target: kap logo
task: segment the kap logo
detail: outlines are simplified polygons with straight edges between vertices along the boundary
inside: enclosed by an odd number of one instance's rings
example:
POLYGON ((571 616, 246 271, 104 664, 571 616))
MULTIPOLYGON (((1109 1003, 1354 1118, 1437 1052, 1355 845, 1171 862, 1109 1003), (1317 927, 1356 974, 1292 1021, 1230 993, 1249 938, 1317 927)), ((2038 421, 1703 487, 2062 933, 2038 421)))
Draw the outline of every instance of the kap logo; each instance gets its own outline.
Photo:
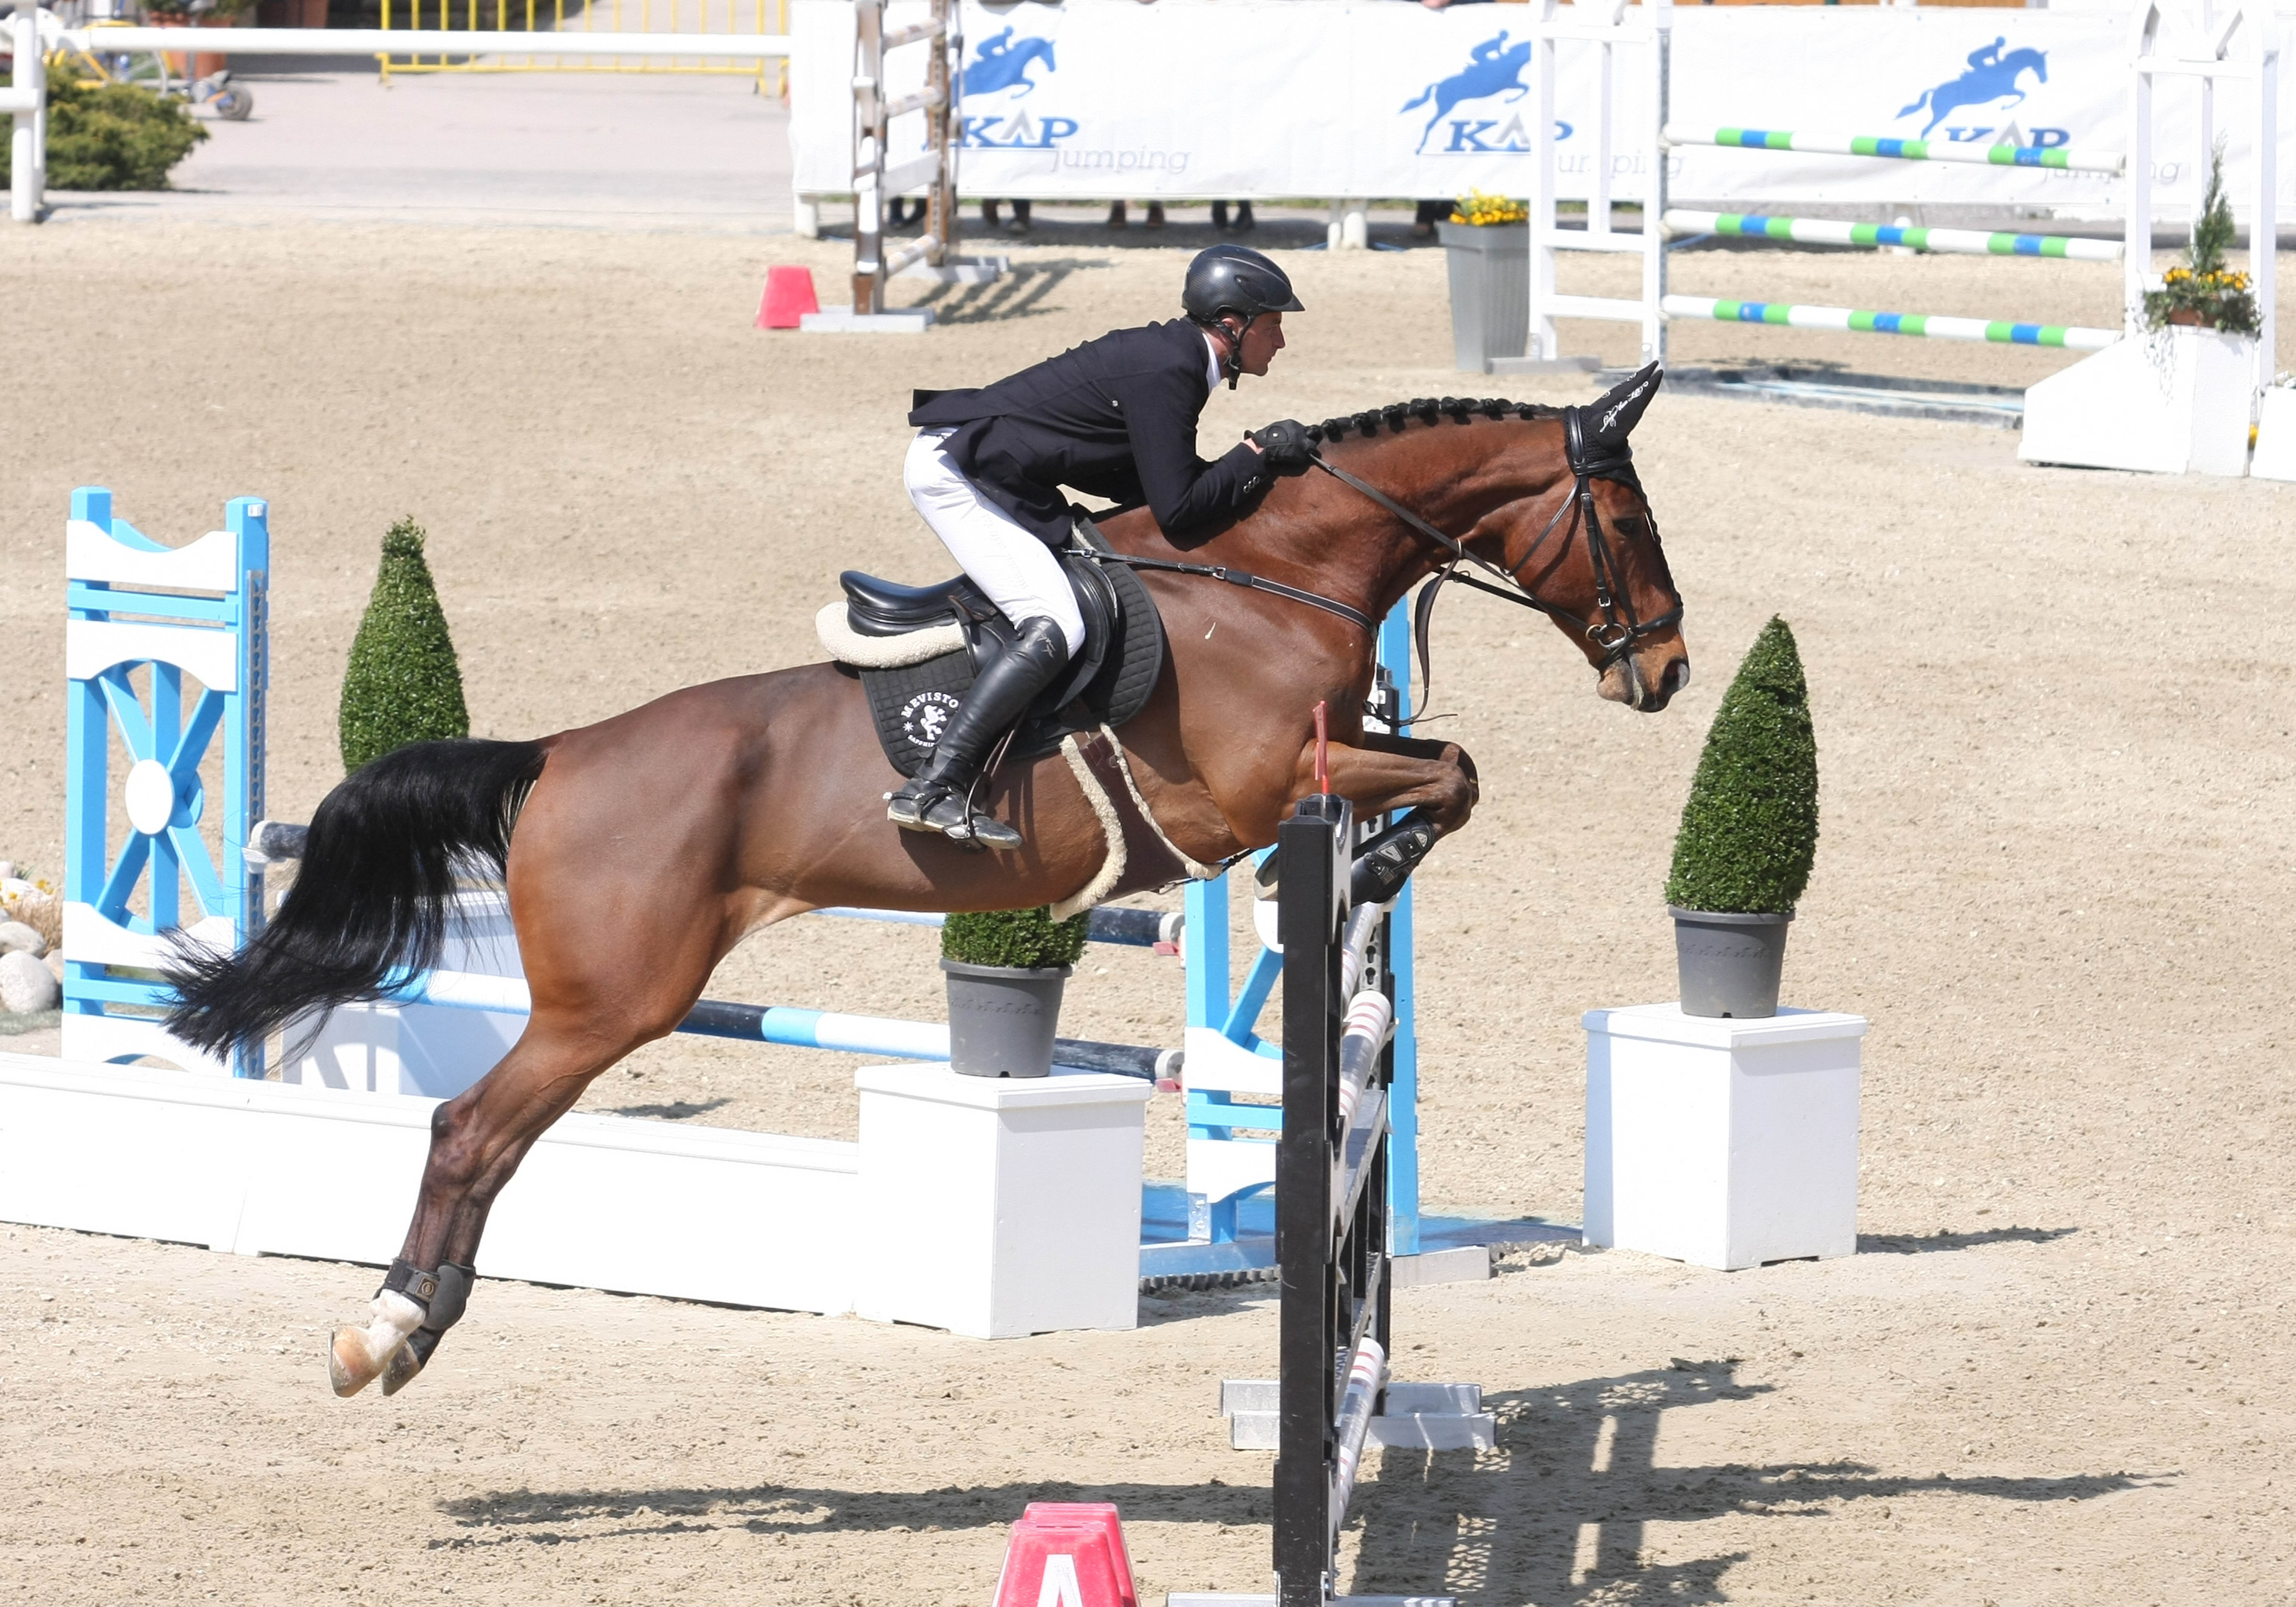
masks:
MULTIPOLYGON (((1520 101, 1529 92, 1520 75, 1529 61, 1532 46, 1529 39, 1509 46, 1509 32, 1504 29, 1494 37, 1472 47, 1470 64, 1459 72, 1431 83, 1399 110, 1398 115, 1433 102, 1434 111, 1419 136, 1417 153, 1424 153, 1429 137, 1455 108, 1470 102, 1502 95, 1505 102, 1520 101)), ((1501 127, 1497 119, 1455 119, 1446 152, 1528 152, 1530 139, 1519 115, 1501 127)))
MULTIPOLYGON (((2035 85, 2047 83, 2046 53, 2026 46, 2005 51, 2005 36, 1967 55, 1967 70, 1955 78, 1930 88, 1895 114, 1898 120, 1927 111, 1928 118, 1920 133, 1925 138, 1949 117, 1964 109, 2006 109, 2028 99, 2023 85, 2028 74, 2035 85)), ((1959 143, 1978 142, 1997 133, 1995 126, 1947 126, 1947 137, 1959 143)), ((2030 144, 2051 146, 2067 143, 2070 131, 2061 128, 2038 128, 2031 131, 2030 144)))
MULTIPOLYGON (((1054 41, 1037 36, 1014 39, 1015 28, 1009 26, 980 43, 975 59, 963 70, 960 93, 968 99, 1006 95, 1008 107, 1041 86, 1041 80, 1029 75, 1039 65, 1046 76, 1057 70, 1054 41)), ((959 143, 966 147, 1004 149, 1048 149, 1079 130, 1076 119, 1054 116, 1031 118, 1024 109, 962 117, 959 143)))

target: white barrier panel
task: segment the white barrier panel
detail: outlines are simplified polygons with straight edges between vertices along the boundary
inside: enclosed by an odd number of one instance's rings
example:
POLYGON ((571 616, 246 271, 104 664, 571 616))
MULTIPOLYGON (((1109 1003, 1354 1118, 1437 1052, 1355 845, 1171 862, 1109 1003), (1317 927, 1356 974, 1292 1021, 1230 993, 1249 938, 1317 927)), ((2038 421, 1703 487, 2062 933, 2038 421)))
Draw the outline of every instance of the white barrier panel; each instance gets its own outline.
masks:
MULTIPOLYGON (((1296 0, 1161 0, 1151 6, 1084 0, 1018 7, 966 3, 961 185, 967 195, 1041 199, 1453 196, 1472 188, 1526 197, 1530 158, 1529 17, 1505 6, 1459 5, 1438 12, 1387 0, 1316 4, 1308 27, 1296 0)), ((2126 16, 1954 9, 1685 7, 1675 11, 1671 121, 1688 126, 1827 130, 1988 148, 2013 126, 2026 145, 2117 152, 2126 138, 2126 16)), ((2106 175, 2051 168, 1861 161, 1818 154, 1690 147, 1674 152, 1673 194, 1686 201, 2031 207, 2104 216, 2115 209, 2118 182, 2106 175)), ((795 0, 791 8, 793 183, 800 194, 849 193, 852 8, 842 0, 795 0)), ((1592 45, 1570 40, 1560 48, 1556 156, 1562 196, 1585 199, 1596 107, 1592 45)), ((2162 104, 2155 193, 2172 209, 2194 202, 2203 177, 2182 154, 2197 143, 2198 96, 2184 94, 2162 104)), ((1620 155, 1612 193, 1629 201, 1644 195, 1643 157, 1620 155)), ((1624 127, 1648 120, 1639 87, 1622 86, 1616 115, 1624 127)), ((921 0, 896 0, 888 15, 894 26, 922 19, 921 0)), ((2281 195, 2296 205, 2296 159, 2282 161, 2281 195)), ((894 158, 914 154, 918 135, 896 132, 894 158)), ((2235 142, 2227 164, 2240 169, 2250 153, 2235 142)), ((921 88, 894 74, 889 94, 921 88)))
MULTIPOLYGON (((535 1145, 492 1210, 480 1262, 484 1275, 759 1307, 914 1321, 984 1338, 1074 1328, 1129 1328, 1136 1323, 1142 1116, 1152 1089, 1136 1078, 1084 1073, 1035 1079, 972 1079, 935 1066, 863 1070, 861 1143, 843 1143, 581 1112, 563 1116, 535 1145), (920 1243, 968 1246, 936 1282, 913 1275, 920 1243), (930 1200, 930 1223, 906 1208, 930 1200)), ((0 1053, 0 1220, 203 1245, 217 1250, 386 1265, 398 1251, 425 1161, 434 1100, 0 1053)))

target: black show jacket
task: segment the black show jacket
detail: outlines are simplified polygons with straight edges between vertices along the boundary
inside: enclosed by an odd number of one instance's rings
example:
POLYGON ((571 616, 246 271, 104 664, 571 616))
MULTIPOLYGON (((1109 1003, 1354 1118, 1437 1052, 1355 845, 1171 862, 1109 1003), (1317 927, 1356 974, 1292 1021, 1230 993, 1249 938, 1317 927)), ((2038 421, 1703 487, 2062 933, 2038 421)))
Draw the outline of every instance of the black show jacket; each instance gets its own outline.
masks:
POLYGON ((1177 320, 1110 332, 982 389, 921 393, 909 422, 921 428, 955 427, 943 449, 962 472, 1032 533, 1054 546, 1068 541, 1071 517, 1062 486, 1124 503, 1145 502, 1168 537, 1237 512, 1268 483, 1259 454, 1242 442, 1210 464, 1195 455, 1196 422, 1210 396, 1208 348, 1200 328, 1177 320))

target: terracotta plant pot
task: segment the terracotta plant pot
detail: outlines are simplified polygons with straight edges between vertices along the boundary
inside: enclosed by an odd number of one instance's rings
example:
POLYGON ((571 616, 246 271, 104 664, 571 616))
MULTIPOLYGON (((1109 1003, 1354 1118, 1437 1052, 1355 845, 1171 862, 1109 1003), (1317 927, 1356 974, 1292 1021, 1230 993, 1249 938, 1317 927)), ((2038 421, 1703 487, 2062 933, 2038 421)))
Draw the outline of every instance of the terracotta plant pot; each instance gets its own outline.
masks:
POLYGON ((2201 312, 2194 308, 2179 307, 2169 310, 2166 322, 2171 325, 2192 327, 2207 327, 2207 321, 2201 312))

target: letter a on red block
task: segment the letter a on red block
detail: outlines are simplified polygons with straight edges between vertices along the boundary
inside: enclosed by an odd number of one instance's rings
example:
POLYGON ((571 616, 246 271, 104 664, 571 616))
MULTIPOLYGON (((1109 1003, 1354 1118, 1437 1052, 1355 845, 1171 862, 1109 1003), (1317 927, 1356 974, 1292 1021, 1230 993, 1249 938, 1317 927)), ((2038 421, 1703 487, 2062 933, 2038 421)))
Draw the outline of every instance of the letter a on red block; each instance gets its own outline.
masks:
POLYGON ((1136 1597, 1113 1507, 1068 1520, 1047 1512, 1041 1504, 1013 1527, 995 1600, 996 1607, 1136 1607, 1136 1597))

